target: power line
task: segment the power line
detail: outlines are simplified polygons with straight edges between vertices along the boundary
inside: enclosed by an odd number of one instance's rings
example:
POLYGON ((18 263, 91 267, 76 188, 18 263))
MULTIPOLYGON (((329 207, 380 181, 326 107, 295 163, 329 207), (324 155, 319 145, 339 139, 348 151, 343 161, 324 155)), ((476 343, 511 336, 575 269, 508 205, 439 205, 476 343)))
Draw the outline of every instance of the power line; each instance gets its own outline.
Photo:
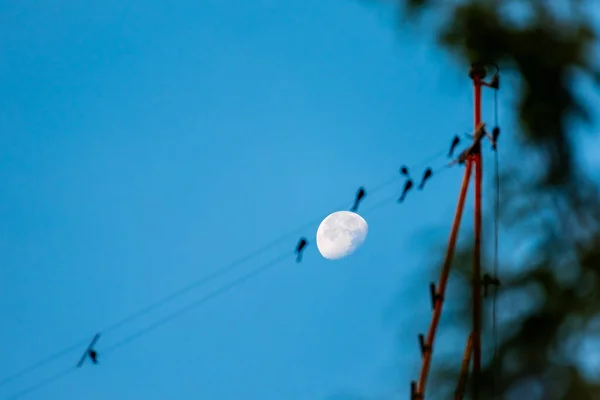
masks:
POLYGON ((69 346, 25 368, 1 380, 0 381, 0 386, 2 386, 45 365, 50 362, 55 360, 77 349, 86 344, 90 340, 86 339, 69 346))
POLYGON ((58 380, 70 374, 71 373, 76 371, 76 367, 71 367, 64 370, 46 379, 19 392, 6 399, 7 400, 15 400, 19 398, 23 397, 30 393, 38 390, 53 383, 58 380))
MULTIPOLYGON (((496 194, 495 199, 494 222, 494 249, 493 272, 494 279, 499 280, 499 253, 498 249, 499 233, 500 194, 499 163, 497 149, 494 156, 495 168, 495 190, 496 194)), ((498 346, 497 327, 497 302, 498 288, 495 286, 492 301, 492 330, 493 352, 492 366, 494 370, 492 385, 493 396, 496 396, 496 375, 499 367, 497 357, 498 346)))
MULTIPOLYGON (((464 398, 464 389, 468 376, 468 366, 472 359, 472 365, 473 388, 472 395, 474 400, 479 399, 479 388, 481 369, 481 355, 482 351, 481 340, 481 283, 481 271, 482 185, 483 168, 482 164, 481 141, 487 136, 491 136, 486 132, 481 113, 481 98, 483 86, 497 90, 499 86, 499 67, 492 65, 496 70, 490 81, 485 81, 487 73, 487 67, 482 64, 473 63, 468 74, 473 83, 474 93, 474 119, 475 131, 473 137, 473 142, 459 157, 457 161, 467 164, 465 170, 459 192, 459 196, 438 283, 430 282, 430 293, 433 310, 427 335, 422 334, 418 335, 420 349, 422 357, 419 379, 411 382, 410 389, 410 396, 412 400, 423 400, 431 366, 435 339, 442 313, 451 266, 472 171, 474 168, 475 204, 473 260, 472 287, 473 310, 472 317, 473 326, 466 344, 460 376, 454 398, 458 400, 464 398)), ((499 129, 494 129, 492 140, 494 149, 499 129)))
MULTIPOLYGON (((499 281, 499 231, 500 205, 500 182, 499 159, 497 141, 499 132, 498 101, 498 87, 494 91, 494 99, 493 103, 494 111, 494 123, 498 133, 494 139, 494 174, 495 188, 494 221, 494 249, 493 272, 493 277, 498 283, 499 281)), ((498 287, 495 286, 492 301, 492 333, 493 351, 492 366, 493 370, 492 387, 492 394, 495 398, 497 394, 497 387, 496 376, 499 370, 499 366, 497 358, 498 346, 497 323, 497 303, 498 287)))
POLYGON ((286 252, 271 261, 224 285, 195 301, 184 306, 142 329, 114 344, 101 352, 104 354, 111 353, 117 349, 138 339, 146 334, 167 323, 191 311, 196 308, 242 284, 251 279, 260 275, 287 259, 290 255, 286 252))
MULTIPOLYGON (((240 265, 274 247, 280 243, 310 226, 320 222, 322 218, 311 221, 231 263, 194 281, 178 290, 143 308, 109 325, 100 331, 104 333, 115 330, 120 327, 170 302, 191 290, 218 278, 231 271, 240 265)), ((194 302, 174 312, 118 342, 104 351, 104 353, 113 351, 189 311, 230 290, 253 277, 258 275, 270 268, 288 256, 287 252, 271 262, 256 269, 229 283, 194 302)), ((67 347, 1 380, 0 387, 5 384, 31 372, 40 367, 71 352, 87 343, 89 339, 85 339, 67 347)), ((11 399, 19 397, 45 386, 66 375, 70 369, 45 380, 15 395, 11 399)), ((426 165, 442 156, 447 151, 441 151, 416 164, 411 168, 416 168, 426 165)), ((397 176, 371 189, 369 193, 375 193, 399 181, 397 176)), ((371 211, 387 203, 391 199, 385 199, 366 210, 371 211)), ((435 170, 437 174, 453 165, 453 163, 447 163, 435 170)), ((344 208, 345 204, 337 208, 344 208)))
MULTIPOLYGON (((195 301, 184 306, 168 314, 162 318, 115 343, 102 351, 102 354, 109 354, 149 333, 154 330, 183 315, 219 296, 226 293, 249 280, 258 276, 282 262, 290 255, 286 252, 271 261, 256 268, 236 279, 226 284, 195 301)), ((76 368, 72 367, 65 370, 23 390, 10 397, 8 400, 20 398, 32 392, 49 385, 76 370, 76 368)), ((364 212, 371 212, 383 206, 396 196, 392 196, 382 200, 366 210, 364 212)), ((440 173, 446 167, 439 169, 440 173)))
MULTIPOLYGON (((289 256, 287 252, 281 255, 270 262, 257 268, 217 289, 205 296, 171 313, 111 346, 103 351, 104 354, 109 353, 137 339, 155 329, 183 315, 197 307, 206 303, 216 297, 229 291, 235 287, 265 272, 286 259, 289 256)), ((385 204, 389 202, 392 198, 386 198, 366 210, 366 212, 374 211, 385 204)), ((445 167, 438 169, 438 173, 448 169, 445 167)))
MULTIPOLYGON (((126 337, 101 352, 104 354, 108 354, 138 339, 159 327, 183 315, 240 285, 250 279, 258 276, 280 263, 290 256, 288 253, 284 253, 269 262, 230 282, 213 291, 197 300, 182 307, 151 324, 126 337)), ((12 400, 20 398, 30 393, 49 385, 75 371, 77 367, 71 367, 58 373, 11 396, 6 400, 12 400)))

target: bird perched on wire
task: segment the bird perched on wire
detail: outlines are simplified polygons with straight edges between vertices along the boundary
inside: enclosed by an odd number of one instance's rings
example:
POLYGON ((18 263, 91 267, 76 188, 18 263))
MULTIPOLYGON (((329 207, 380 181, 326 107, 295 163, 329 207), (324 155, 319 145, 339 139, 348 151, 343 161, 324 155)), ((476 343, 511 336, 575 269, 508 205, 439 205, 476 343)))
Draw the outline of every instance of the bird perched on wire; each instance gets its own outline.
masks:
POLYGON ((302 255, 304 250, 308 243, 306 239, 302 237, 299 241, 295 250, 296 256, 297 254, 296 260, 297 262, 301 262, 302 260, 302 255))
POLYGON ((413 181, 411 179, 407 179, 404 186, 403 191, 401 195, 398 200, 399 203, 402 203, 404 200, 408 192, 412 189, 413 185, 413 181))
POLYGON ((89 358, 92 362, 92 363, 97 364, 97 358, 98 354, 97 353, 94 349, 95 344, 96 344, 100 337, 100 333, 96 333, 92 340, 81 357, 78 363, 76 364, 77 368, 81 368, 84 364, 85 360, 89 358))
POLYGON ((91 348, 88 352, 88 354, 91 360, 94 364, 98 364, 97 357, 98 356, 96 351, 92 349, 91 348))
POLYGON ((353 205, 350 210, 350 211, 355 212, 357 211, 361 201, 366 196, 366 192, 364 188, 362 187, 360 187, 356 195, 356 197, 353 205))
POLYGON ((497 126, 493 128, 492 135, 492 149, 495 150, 497 149, 497 141, 500 134, 500 128, 497 126))
POLYGON ((431 177, 433 173, 432 169, 428 167, 425 171, 421 182, 419 186, 419 190, 421 190, 423 189, 426 182, 431 177))
POLYGON ((451 143, 450 149, 448 155, 449 158, 452 158, 455 150, 458 145, 460 142, 460 137, 457 135, 455 135, 451 143))

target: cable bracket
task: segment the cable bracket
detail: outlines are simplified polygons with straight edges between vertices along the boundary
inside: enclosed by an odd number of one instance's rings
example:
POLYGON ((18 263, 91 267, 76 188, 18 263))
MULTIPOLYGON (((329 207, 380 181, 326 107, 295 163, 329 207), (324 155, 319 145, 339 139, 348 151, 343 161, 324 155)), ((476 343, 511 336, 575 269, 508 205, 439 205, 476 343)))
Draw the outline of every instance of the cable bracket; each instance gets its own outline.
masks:
POLYGON ((436 285, 432 282, 430 285, 430 294, 432 306, 432 309, 435 309, 437 302, 443 302, 443 295, 437 291, 436 285))

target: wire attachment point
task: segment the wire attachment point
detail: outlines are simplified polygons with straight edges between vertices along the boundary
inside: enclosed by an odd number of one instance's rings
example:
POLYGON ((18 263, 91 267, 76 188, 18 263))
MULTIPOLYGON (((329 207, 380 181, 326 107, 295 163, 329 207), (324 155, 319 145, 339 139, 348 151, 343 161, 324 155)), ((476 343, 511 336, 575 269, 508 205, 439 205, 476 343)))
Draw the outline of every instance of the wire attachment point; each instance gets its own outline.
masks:
POLYGON ((463 164, 470 157, 480 152, 480 143, 483 137, 489 136, 485 128, 485 123, 481 122, 477 127, 473 135, 474 142, 458 156, 458 164, 463 164))
POLYGON ((484 64, 479 62, 475 62, 471 64, 469 71, 469 76, 470 78, 476 80, 474 79, 482 80, 486 78, 487 72, 484 64))
POLYGON ((491 80, 488 85, 489 87, 493 89, 498 90, 500 85, 500 78, 498 73, 497 73, 493 75, 491 80))

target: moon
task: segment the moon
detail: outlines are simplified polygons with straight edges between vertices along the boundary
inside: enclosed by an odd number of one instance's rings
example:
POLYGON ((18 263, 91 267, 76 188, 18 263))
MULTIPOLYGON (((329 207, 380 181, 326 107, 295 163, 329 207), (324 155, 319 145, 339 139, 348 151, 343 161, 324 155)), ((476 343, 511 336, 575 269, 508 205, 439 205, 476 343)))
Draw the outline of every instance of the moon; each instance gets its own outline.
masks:
POLYGON ((365 242, 368 231, 368 226, 366 221, 359 215, 355 213, 347 211, 339 211, 331 214, 324 219, 319 226, 316 235, 317 248, 323 257, 330 260, 335 260, 343 258, 355 252, 365 242))

